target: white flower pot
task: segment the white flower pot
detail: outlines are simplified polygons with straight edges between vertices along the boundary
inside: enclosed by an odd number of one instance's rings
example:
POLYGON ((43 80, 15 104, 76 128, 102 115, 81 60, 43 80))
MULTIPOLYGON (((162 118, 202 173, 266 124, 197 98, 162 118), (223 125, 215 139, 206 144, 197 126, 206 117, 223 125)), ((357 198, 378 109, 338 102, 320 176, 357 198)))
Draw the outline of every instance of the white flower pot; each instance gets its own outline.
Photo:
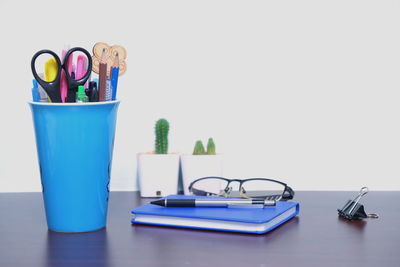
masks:
POLYGON ((173 194, 177 194, 178 188, 179 162, 179 154, 162 154, 140 153, 137 156, 138 177, 139 179, 140 192, 142 197, 159 197, 173 194))
POLYGON ((222 155, 181 155, 181 160, 182 174, 183 180, 184 194, 189 194, 188 188, 192 181, 202 177, 211 176, 217 176, 222 177, 222 155))

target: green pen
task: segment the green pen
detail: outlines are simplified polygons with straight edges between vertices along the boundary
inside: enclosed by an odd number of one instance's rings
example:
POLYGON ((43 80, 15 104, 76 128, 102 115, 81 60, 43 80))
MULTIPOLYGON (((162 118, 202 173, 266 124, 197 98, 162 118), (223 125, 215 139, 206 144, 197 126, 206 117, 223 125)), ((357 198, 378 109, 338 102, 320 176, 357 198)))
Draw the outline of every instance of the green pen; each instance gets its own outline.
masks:
POLYGON ((85 93, 84 87, 85 86, 81 85, 79 86, 78 87, 78 91, 76 97, 76 102, 78 103, 89 102, 88 96, 85 93))

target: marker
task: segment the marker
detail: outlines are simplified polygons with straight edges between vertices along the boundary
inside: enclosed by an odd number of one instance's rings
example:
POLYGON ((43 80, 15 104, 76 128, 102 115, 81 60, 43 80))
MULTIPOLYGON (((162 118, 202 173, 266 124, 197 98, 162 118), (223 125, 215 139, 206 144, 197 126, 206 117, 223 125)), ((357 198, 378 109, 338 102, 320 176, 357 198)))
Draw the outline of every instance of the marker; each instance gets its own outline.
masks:
POLYGON ((90 85, 90 81, 87 88, 85 84, 86 89, 85 87, 85 93, 88 97, 89 98, 89 102, 91 102, 91 96, 93 88, 93 85, 90 85))
POLYGON ((76 72, 76 80, 78 80, 84 77, 86 73, 85 65, 86 63, 86 57, 82 55, 79 55, 77 59, 76 72))
POLYGON ((53 56, 52 58, 51 58, 45 62, 45 80, 46 82, 50 82, 54 81, 57 75, 58 67, 56 60, 53 56))
POLYGON ((91 102, 98 102, 98 96, 97 83, 95 81, 91 81, 90 83, 89 81, 88 95, 90 103, 91 102))
POLYGON ((79 103, 88 102, 88 98, 85 93, 85 90, 83 85, 79 85, 81 86, 78 86, 78 91, 76 97, 76 102, 79 103))
MULTIPOLYGON (((68 89, 65 73, 63 68, 61 72, 60 91, 61 95, 61 99, 63 103, 66 102, 67 95, 68 89)), ((69 74, 73 73, 72 72, 72 60, 73 58, 74 57, 70 56, 67 63, 67 69, 69 74)), ((68 45, 66 48, 62 50, 62 63, 64 63, 65 56, 68 50, 70 49, 68 45)))
POLYGON ((224 207, 242 205, 255 205, 272 206, 276 206, 276 201, 273 200, 255 199, 211 199, 207 198, 203 199, 200 198, 196 199, 181 199, 166 198, 150 202, 152 204, 161 206, 166 207, 219 207, 217 208, 224 207))

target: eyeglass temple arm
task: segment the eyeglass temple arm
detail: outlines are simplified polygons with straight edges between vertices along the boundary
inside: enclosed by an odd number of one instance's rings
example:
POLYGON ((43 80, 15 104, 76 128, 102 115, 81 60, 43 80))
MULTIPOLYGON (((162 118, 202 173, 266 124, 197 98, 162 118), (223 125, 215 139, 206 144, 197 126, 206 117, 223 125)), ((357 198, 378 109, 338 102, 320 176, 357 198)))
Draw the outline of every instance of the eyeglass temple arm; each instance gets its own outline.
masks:
POLYGON ((194 188, 190 188, 190 192, 191 192, 196 195, 205 196, 209 195, 208 194, 206 191, 200 190, 194 188))
POLYGON ((290 187, 286 185, 285 189, 282 195, 282 198, 287 199, 293 199, 293 198, 295 194, 294 190, 290 187))

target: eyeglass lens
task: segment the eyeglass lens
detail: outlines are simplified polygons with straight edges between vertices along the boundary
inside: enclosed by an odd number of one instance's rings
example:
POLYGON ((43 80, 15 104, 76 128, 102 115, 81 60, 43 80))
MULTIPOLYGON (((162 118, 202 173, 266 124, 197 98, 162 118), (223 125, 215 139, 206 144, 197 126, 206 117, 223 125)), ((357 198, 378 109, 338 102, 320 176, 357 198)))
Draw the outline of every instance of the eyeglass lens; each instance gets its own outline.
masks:
POLYGON ((253 198, 270 196, 279 195, 279 196, 283 194, 285 188, 282 184, 267 180, 263 180, 259 179, 261 180, 248 180, 243 182, 241 188, 242 192, 247 196, 253 198))
MULTIPOLYGON (((240 189, 245 196, 253 198, 270 196, 279 195, 279 196, 283 194, 285 188, 282 184, 267 180, 257 179, 251 179, 242 182, 242 185, 240 189)), ((223 195, 224 191, 227 187, 229 182, 229 187, 232 187, 234 193, 239 190, 238 185, 239 183, 235 181, 230 182, 226 180, 217 178, 209 178, 200 180, 194 183, 192 187, 194 189, 196 189, 192 192, 197 193, 194 191, 199 190, 215 195, 223 195)), ((231 196, 236 195, 235 193, 231 196)))
POLYGON ((218 195, 227 187, 228 183, 228 181, 222 179, 214 178, 210 178, 206 179, 200 180, 193 184, 193 189, 204 191, 208 193, 218 195))

